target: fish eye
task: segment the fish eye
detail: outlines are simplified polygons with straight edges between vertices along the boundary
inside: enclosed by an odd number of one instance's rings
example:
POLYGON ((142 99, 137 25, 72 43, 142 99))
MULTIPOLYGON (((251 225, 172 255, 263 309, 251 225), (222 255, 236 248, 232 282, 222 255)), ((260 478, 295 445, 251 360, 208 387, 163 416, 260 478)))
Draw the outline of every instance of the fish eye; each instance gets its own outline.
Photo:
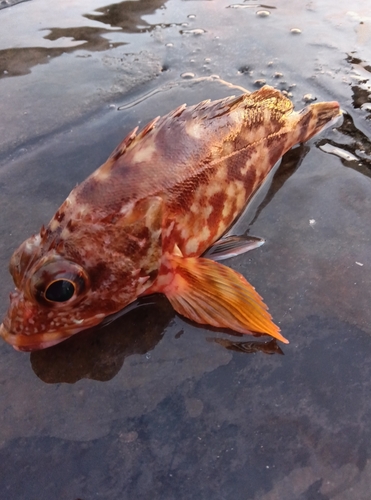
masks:
POLYGON ((30 280, 28 288, 28 294, 39 303, 48 307, 63 307, 64 305, 74 303, 82 298, 85 294, 89 287, 89 279, 83 268, 74 262, 58 258, 41 261, 35 270, 30 280))
POLYGON ((45 291, 45 297, 48 301, 55 302, 65 302, 71 299, 75 293, 76 288, 74 283, 72 281, 64 279, 60 279, 54 281, 48 285, 45 291))

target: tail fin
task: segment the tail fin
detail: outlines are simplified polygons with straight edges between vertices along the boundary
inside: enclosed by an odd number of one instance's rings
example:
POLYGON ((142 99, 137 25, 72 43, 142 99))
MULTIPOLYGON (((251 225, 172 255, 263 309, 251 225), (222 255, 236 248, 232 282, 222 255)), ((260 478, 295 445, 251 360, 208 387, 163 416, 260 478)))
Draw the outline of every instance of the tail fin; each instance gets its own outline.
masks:
POLYGON ((305 142, 321 131, 321 130, 330 126, 342 115, 342 111, 340 109, 339 103, 335 101, 329 102, 322 102, 309 105, 297 114, 298 121, 296 126, 299 133, 298 142, 305 142))

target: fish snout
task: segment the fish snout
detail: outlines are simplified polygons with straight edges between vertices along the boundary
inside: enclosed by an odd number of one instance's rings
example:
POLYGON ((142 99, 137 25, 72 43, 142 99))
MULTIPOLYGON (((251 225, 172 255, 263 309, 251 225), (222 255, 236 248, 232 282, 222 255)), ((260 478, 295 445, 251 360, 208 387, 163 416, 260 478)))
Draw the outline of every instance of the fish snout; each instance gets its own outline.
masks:
POLYGON ((0 337, 2 337, 4 341, 11 345, 17 350, 22 350, 22 349, 18 347, 18 342, 17 335, 10 333, 8 329, 5 326, 3 322, 0 326, 0 337))
POLYGON ((20 333, 14 333, 8 330, 3 322, 0 326, 0 336, 17 351, 23 351, 27 352, 44 349, 60 343, 81 330, 80 328, 63 332, 40 333, 28 335, 20 333))
POLYGON ((58 316, 58 310, 54 316, 51 310, 39 308, 29 303, 19 291, 12 292, 10 307, 7 314, 0 326, 0 337, 18 351, 31 351, 44 349, 57 344, 65 340, 71 336, 81 331, 98 325, 106 315, 98 313, 83 319, 74 318, 68 310, 63 316, 58 316))

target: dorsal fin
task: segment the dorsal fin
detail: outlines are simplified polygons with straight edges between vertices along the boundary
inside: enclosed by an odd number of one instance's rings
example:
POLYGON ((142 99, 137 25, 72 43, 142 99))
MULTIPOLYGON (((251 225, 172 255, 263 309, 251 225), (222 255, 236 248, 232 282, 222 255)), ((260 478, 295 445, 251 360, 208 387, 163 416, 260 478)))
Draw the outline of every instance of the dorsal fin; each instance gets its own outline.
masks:
POLYGON ((159 116, 157 116, 157 117, 150 121, 139 133, 136 137, 135 140, 137 141, 141 139, 151 131, 155 128, 156 123, 158 122, 161 117, 159 116))
POLYGON ((136 137, 136 133, 137 133, 139 127, 137 125, 123 140, 114 150, 109 157, 107 161, 110 160, 116 161, 126 150, 129 145, 131 144, 136 137))

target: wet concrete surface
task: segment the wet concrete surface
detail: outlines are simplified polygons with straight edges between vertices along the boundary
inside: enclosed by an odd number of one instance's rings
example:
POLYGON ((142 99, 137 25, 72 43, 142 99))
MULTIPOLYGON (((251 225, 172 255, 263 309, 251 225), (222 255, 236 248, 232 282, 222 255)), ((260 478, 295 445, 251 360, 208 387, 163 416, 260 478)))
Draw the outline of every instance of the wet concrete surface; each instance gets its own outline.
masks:
POLYGON ((371 174, 370 111, 371 23, 368 2, 325 1, 271 2, 270 8, 248 1, 234 4, 226 1, 130 1, 107 5, 97 0, 61 3, 58 7, 42 0, 31 0, 0 10, 0 23, 9 28, 0 38, 0 110, 0 313, 5 314, 12 283, 6 267, 13 250, 52 216, 72 188, 100 165, 129 130, 179 105, 239 93, 238 85, 254 91, 264 81, 288 92, 298 109, 311 99, 337 99, 346 113, 343 124, 288 153, 272 178, 236 226, 236 231, 266 238, 266 243, 259 249, 226 262, 255 285, 290 344, 278 347, 264 339, 242 337, 197 326, 177 316, 164 298, 157 297, 101 329, 80 334, 58 346, 30 354, 18 353, 3 342, 0 346, 0 495, 2 499, 139 499, 369 500, 371 475, 371 376, 370 242, 371 174))

